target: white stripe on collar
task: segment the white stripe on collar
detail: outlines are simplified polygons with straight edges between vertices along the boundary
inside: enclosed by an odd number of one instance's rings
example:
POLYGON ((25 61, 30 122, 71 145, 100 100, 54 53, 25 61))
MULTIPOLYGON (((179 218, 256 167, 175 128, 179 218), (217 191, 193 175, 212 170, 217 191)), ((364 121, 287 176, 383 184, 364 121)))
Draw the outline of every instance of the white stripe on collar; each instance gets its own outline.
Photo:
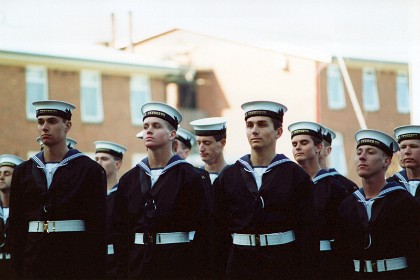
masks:
MULTIPOLYGON (((83 156, 86 156, 82 153, 79 152, 75 154, 64 159, 59 163, 58 164, 57 168, 64 165, 68 164, 68 162, 76 158, 83 156)), ((46 166, 36 155, 31 158, 36 163, 37 167, 45 170, 46 166)))
MULTIPOLYGON (((267 167, 266 171, 262 174, 267 173, 274 167, 278 165, 282 164, 286 162, 291 162, 291 160, 287 158, 281 160, 279 160, 272 163, 268 166, 267 167)), ((241 159, 238 159, 239 162, 244 166, 244 170, 251 173, 255 172, 251 165, 248 162, 241 159)))
POLYGON ((312 179, 313 183, 315 184, 322 179, 326 177, 332 176, 336 176, 340 174, 336 171, 332 172, 327 172, 315 177, 315 178, 312 179))
MULTIPOLYGON (((175 166, 180 164, 185 163, 190 164, 186 161, 181 159, 173 162, 163 168, 161 175, 163 175, 166 171, 175 166)), ((151 176, 151 171, 149 167, 142 161, 137 164, 137 166, 138 166, 145 171, 145 173, 149 176, 151 176)))

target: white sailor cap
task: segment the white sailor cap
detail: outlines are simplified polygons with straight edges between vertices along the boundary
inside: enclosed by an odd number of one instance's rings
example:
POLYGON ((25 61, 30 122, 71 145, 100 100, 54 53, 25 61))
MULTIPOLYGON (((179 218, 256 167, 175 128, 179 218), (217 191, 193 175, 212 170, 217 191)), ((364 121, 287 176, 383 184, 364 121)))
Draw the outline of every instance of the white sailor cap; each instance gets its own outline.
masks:
MULTIPOLYGON (((69 148, 74 148, 74 147, 77 143, 77 141, 69 137, 67 137, 66 140, 66 146, 69 148)), ((37 137, 37 139, 36 140, 41 147, 43 146, 43 143, 41 137, 37 137)))
POLYGON ((61 101, 53 100, 46 100, 42 101, 38 101, 31 103, 35 106, 36 110, 36 117, 40 116, 49 115, 61 117, 67 120, 71 120, 72 113, 71 113, 75 108, 75 106, 69 103, 61 101))
POLYGON ((278 119, 281 122, 283 122, 283 116, 286 111, 287 111, 287 107, 279 103, 274 102, 270 101, 251 101, 253 102, 248 102, 241 105, 241 107, 245 112, 245 122, 249 117, 258 116, 263 116, 270 117, 274 119, 278 119))
POLYGON ((4 155, 0 155, 0 167, 4 166, 15 167, 24 161, 23 159, 17 156, 8 154, 2 154, 4 155))
POLYGON ((189 123, 194 127, 195 134, 198 136, 211 136, 222 135, 226 133, 226 124, 227 120, 225 118, 219 117, 213 117, 209 118, 206 118, 195 120, 189 123))
POLYGON ((176 139, 182 142, 183 143, 190 149, 195 145, 196 140, 194 135, 188 131, 179 127, 178 128, 176 135, 176 139))
POLYGON ((95 153, 106 153, 117 157, 122 159, 123 158, 123 154, 126 152, 127 148, 119 144, 113 142, 105 141, 96 141, 94 142, 96 150, 95 153))
POLYGON ((336 138, 336 133, 334 131, 327 127, 323 126, 323 133, 322 138, 331 145, 332 144, 332 140, 336 138))
POLYGON ((399 143, 404 140, 415 139, 420 139, 420 125, 407 125, 405 126, 401 126, 394 129, 394 135, 397 140, 398 144, 399 143))
POLYGON ((380 149, 385 152, 388 156, 392 157, 393 153, 395 153, 398 149, 398 143, 390 136, 380 131, 368 129, 364 130, 356 131, 355 137, 357 144, 357 148, 363 145, 367 145, 374 146, 380 149))
POLYGON ((140 131, 140 132, 136 134, 136 137, 140 139, 144 139, 144 130, 140 131))
POLYGON ((69 137, 67 137, 66 140, 66 144, 68 148, 74 148, 74 147, 77 143, 77 141, 69 137))
POLYGON ((143 115, 143 120, 148 117, 157 117, 162 119, 168 122, 169 123, 170 123, 176 130, 180 122, 182 121, 182 116, 180 112, 167 104, 159 102, 150 102, 145 104, 141 107, 141 111, 143 115))
POLYGON ((298 135, 310 135, 315 137, 321 140, 323 139, 323 134, 324 130, 322 126, 320 124, 312 122, 307 121, 303 121, 301 122, 297 122, 290 125, 289 125, 288 129, 291 133, 291 138, 298 135))

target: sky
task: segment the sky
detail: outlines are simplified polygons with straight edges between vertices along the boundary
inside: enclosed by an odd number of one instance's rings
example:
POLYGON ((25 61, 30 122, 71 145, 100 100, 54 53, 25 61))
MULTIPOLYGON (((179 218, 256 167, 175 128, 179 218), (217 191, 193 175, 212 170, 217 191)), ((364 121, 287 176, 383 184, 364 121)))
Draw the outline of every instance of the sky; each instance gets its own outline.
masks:
POLYGON ((269 0, 91 0, 0 0, 0 40, 23 40, 28 43, 40 41, 44 42, 69 41, 80 44, 111 40, 111 12, 115 15, 117 41, 127 42, 129 37, 128 18, 131 11, 133 22, 133 39, 140 40, 176 28, 180 28, 247 44, 275 49, 287 47, 292 48, 314 49, 329 52, 338 52, 348 56, 354 56, 402 61, 407 61, 414 48, 418 48, 420 40, 420 1, 412 0, 269 0))

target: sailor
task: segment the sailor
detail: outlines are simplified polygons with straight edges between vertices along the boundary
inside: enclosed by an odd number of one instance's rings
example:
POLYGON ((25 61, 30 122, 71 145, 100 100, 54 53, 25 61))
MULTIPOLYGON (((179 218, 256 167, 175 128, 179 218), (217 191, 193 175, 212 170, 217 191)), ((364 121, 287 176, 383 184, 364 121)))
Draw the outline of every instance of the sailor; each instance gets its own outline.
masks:
POLYGON ((11 255, 17 275, 25 279, 84 279, 103 278, 105 274, 106 255, 105 238, 105 189, 106 181, 105 172, 101 166, 87 156, 75 149, 69 149, 66 144, 66 136, 72 127, 71 117, 74 106, 62 101, 49 100, 35 102, 38 131, 43 143, 44 149, 28 160, 16 167, 13 174, 10 199, 10 243, 11 255))
POLYGON ((290 125, 288 128, 291 133, 292 150, 294 157, 297 162, 308 174, 311 177, 314 184, 314 194, 318 217, 320 233, 320 270, 318 275, 318 279, 336 279, 341 267, 337 261, 337 255, 334 249, 333 245, 336 235, 339 220, 338 209, 341 202, 347 197, 347 193, 345 189, 332 173, 320 168, 319 161, 319 155, 322 151, 323 147, 323 127, 317 123, 311 122, 298 122, 290 125))
MULTIPOLYGON (((342 220, 342 229, 338 243, 343 251, 342 257, 346 260, 351 272, 346 276, 356 279, 420 279, 419 270, 419 236, 420 206, 414 197, 402 186, 394 182, 386 183, 385 178, 385 173, 391 163, 393 153, 398 150, 398 143, 390 136, 380 131, 367 129, 358 131, 355 136, 357 143, 356 165, 358 174, 362 179, 362 187, 344 200, 339 209, 342 220)), ((346 278, 345 269, 339 278, 346 278)))
POLYGON ((2 279, 12 279, 12 269, 10 257, 10 252, 9 247, 7 243, 8 238, 9 216, 9 205, 11 184, 14 168, 18 165, 23 162, 23 159, 14 155, 4 154, 0 156, 0 274, 2 279))
POLYGON ((117 277, 117 269, 111 232, 112 226, 112 215, 116 192, 118 188, 118 173, 122 165, 123 156, 127 149, 123 145, 108 141, 95 141, 95 161, 99 163, 104 169, 106 173, 107 181, 106 215, 106 227, 107 249, 107 279, 113 279, 117 277))
POLYGON ((323 138, 322 145, 323 143, 322 149, 319 155, 319 163, 322 169, 324 169, 333 174, 341 183, 349 194, 357 190, 358 188, 357 184, 338 172, 335 168, 329 168, 327 164, 327 158, 332 151, 332 142, 336 137, 336 133, 327 127, 323 125, 323 138))
POLYGON ((194 146, 196 142, 195 137, 193 134, 186 130, 180 127, 178 127, 175 140, 173 143, 173 147, 174 153, 175 154, 179 155, 184 160, 190 155, 192 147, 194 146))
POLYGON ((142 106, 144 136, 143 139, 149 155, 121 177, 115 201, 113 226, 114 246, 118 264, 118 277, 138 279, 188 279, 195 276, 201 272, 202 242, 208 222, 208 205, 202 176, 188 163, 179 156, 173 154, 172 146, 176 136, 176 130, 182 119, 181 114, 174 108, 166 104, 158 102, 150 102, 142 106))
POLYGON ((282 134, 283 116, 287 109, 284 105, 269 101, 255 101, 243 104, 242 108, 245 112, 246 132, 251 152, 225 168, 214 182, 215 196, 215 220, 217 233, 219 257, 213 262, 217 262, 220 268, 225 269, 228 279, 299 279, 312 277, 317 265, 316 260, 319 250, 319 239, 317 235, 317 223, 312 184, 310 178, 302 168, 282 154, 276 154, 276 143, 282 134))
POLYGON ((419 189, 420 181, 420 125, 409 125, 397 127, 394 131, 394 135, 397 140, 399 144, 400 163, 403 168, 404 169, 389 178, 388 177, 387 181, 392 182, 390 181, 398 182, 406 187, 408 191, 420 201, 420 187, 419 189))
POLYGON ((205 163, 204 168, 210 175, 212 184, 219 174, 227 165, 224 157, 223 150, 226 143, 226 119, 219 117, 213 117, 211 118, 207 118, 195 120, 190 123, 194 128, 197 143, 201 159, 205 163))

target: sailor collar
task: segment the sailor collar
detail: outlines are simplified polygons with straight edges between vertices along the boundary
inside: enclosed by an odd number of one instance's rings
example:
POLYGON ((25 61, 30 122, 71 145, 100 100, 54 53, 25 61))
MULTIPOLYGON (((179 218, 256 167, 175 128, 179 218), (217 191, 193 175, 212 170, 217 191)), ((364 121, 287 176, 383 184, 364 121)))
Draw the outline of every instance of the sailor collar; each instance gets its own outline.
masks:
MULTIPOLYGON (((382 198, 395 191, 401 190, 406 191, 407 191, 407 189, 397 183, 393 182, 389 182, 391 183, 387 183, 384 187, 375 198, 370 199, 373 200, 375 200, 381 198, 382 198)), ((364 189, 362 188, 358 188, 360 189, 356 191, 352 193, 352 194, 358 198, 358 201, 363 203, 367 201, 365 197, 364 189)))
POLYGON ((336 176, 340 174, 334 169, 330 169, 326 170, 327 169, 321 169, 312 180, 314 184, 315 184, 321 180, 327 177, 332 176, 336 176))
MULTIPOLYGON (((178 155, 175 155, 171 157, 171 158, 163 169, 161 175, 163 174, 170 169, 180 164, 189 164, 188 162, 184 160, 178 155)), ((148 159, 147 157, 137 164, 137 166, 141 169, 149 176, 151 176, 151 170, 148 159)))
MULTIPOLYGON (((76 149, 72 148, 74 149, 69 149, 69 150, 64 157, 64 159, 60 162, 58 163, 58 167, 66 165, 72 160, 85 155, 76 149)), ((46 168, 44 155, 44 151, 42 151, 31 157, 31 160, 38 166, 36 167, 44 169, 46 168)))
MULTIPOLYGON (((270 171, 276 166, 282 164, 286 162, 291 162, 291 160, 284 155, 282 154, 277 154, 271 162, 267 167, 266 171, 263 173, 266 173, 270 171)), ((237 164, 238 163, 245 168, 244 169, 248 172, 254 172, 254 170, 250 161, 250 154, 248 154, 244 156, 237 160, 237 164)))

